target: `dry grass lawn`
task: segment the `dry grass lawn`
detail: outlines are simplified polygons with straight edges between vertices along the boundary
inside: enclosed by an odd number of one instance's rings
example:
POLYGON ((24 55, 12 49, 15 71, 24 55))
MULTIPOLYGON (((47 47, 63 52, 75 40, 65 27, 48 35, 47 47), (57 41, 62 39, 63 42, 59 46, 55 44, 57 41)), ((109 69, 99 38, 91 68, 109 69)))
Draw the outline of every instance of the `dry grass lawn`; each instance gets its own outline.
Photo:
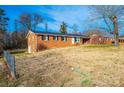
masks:
MULTIPOLYGON (((108 87, 117 86, 124 86, 124 46, 122 46, 118 48, 111 46, 102 46, 104 45, 98 46, 93 45, 87 46, 80 46, 70 47, 56 48, 47 50, 32 54, 29 54, 25 53, 16 55, 16 65, 17 73, 19 74, 19 78, 14 83, 16 87, 17 86, 46 86, 51 86, 49 87, 55 86, 59 87, 60 86, 65 86, 69 87, 73 86, 77 87, 94 86, 92 87, 99 86, 104 86, 108 87)), ((8 86, 14 86, 13 84, 11 85, 11 84, 8 86)), ((4 85, 7 86, 9 85, 4 85)))

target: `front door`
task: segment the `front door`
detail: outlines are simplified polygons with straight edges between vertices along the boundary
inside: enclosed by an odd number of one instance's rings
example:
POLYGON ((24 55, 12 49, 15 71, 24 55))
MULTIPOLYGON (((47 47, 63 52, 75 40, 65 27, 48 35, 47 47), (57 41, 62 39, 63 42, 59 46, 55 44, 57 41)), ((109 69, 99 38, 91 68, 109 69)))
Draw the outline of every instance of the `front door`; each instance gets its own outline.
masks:
POLYGON ((74 36, 72 39, 72 44, 74 44, 74 36))
POLYGON ((88 44, 90 42, 90 38, 83 38, 82 41, 83 44, 88 44))

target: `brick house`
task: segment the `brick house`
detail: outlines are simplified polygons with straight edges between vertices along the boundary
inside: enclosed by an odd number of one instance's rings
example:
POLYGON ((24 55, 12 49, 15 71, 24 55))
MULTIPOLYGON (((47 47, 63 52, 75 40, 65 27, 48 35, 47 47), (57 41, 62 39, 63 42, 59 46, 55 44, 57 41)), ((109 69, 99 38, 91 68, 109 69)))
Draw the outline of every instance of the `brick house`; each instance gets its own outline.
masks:
POLYGON ((94 35, 90 36, 90 40, 89 43, 92 44, 113 44, 114 42, 114 38, 105 36, 98 35, 96 34, 92 34, 94 35))
POLYGON ((55 47, 71 46, 86 44, 112 44, 113 40, 114 42, 113 38, 109 37, 102 36, 94 34, 93 35, 89 37, 85 35, 73 34, 63 34, 59 33, 43 32, 37 32, 29 31, 27 35, 28 43, 28 51, 29 53, 36 52, 41 51, 39 50, 47 49, 55 47))
POLYGON ((36 52, 40 51, 41 50, 50 48, 55 47, 69 46, 80 45, 86 43, 90 38, 84 35, 68 34, 55 33, 47 32, 37 32, 29 31, 27 35, 28 43, 28 51, 29 53, 36 52))
POLYGON ((119 39, 119 43, 124 43, 124 36, 120 36, 119 39))

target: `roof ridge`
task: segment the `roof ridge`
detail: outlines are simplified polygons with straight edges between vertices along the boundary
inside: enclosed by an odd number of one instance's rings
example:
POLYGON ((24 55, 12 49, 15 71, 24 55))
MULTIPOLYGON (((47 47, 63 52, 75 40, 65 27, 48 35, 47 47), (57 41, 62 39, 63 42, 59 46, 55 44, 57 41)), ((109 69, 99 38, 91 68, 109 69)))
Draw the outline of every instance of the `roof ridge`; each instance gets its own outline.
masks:
POLYGON ((83 34, 79 34, 67 33, 64 34, 64 33, 51 32, 45 32, 37 31, 33 31, 34 33, 39 34, 45 34, 58 35, 69 36, 73 36, 77 37, 75 36, 83 37, 81 36, 88 37, 88 36, 83 34))

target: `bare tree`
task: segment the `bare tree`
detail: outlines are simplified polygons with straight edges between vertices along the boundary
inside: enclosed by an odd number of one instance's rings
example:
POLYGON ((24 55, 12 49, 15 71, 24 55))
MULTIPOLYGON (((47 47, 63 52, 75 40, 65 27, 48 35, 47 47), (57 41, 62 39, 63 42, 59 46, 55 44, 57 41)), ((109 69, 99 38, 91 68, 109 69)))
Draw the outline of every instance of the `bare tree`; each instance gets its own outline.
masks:
POLYGON ((73 29, 73 33, 76 34, 78 34, 78 30, 77 27, 79 27, 75 24, 73 24, 72 29, 73 29))
POLYGON ((42 16, 36 13, 31 14, 27 13, 24 13, 20 15, 20 22, 26 30, 31 30, 36 31, 37 25, 43 21, 43 18, 41 17, 42 16))
POLYGON ((83 32, 83 34, 87 35, 88 36, 92 36, 94 34, 101 36, 105 36, 109 33, 104 32, 106 31, 101 31, 98 29, 91 29, 93 30, 88 30, 83 32))
POLYGON ((32 14, 32 29, 35 31, 37 27, 37 25, 43 21, 43 20, 42 16, 36 13, 32 14))
POLYGON ((102 20, 106 25, 106 27, 100 27, 106 29, 108 32, 109 30, 109 32, 114 34, 115 42, 115 46, 118 46, 119 44, 119 29, 121 28, 118 28, 122 26, 121 25, 124 21, 124 6, 117 6, 107 5, 103 6, 105 5, 102 5, 98 6, 93 6, 89 8, 92 8, 93 11, 91 12, 93 12, 91 16, 92 16, 93 20, 91 21, 96 20, 102 20))
POLYGON ((26 48, 27 46, 27 41, 26 36, 29 30, 36 31, 37 29, 37 25, 42 22, 43 18, 42 19, 41 15, 34 13, 30 14, 28 13, 24 13, 20 15, 19 19, 15 19, 15 25, 14 23, 15 29, 13 33, 12 31, 11 37, 12 35, 11 41, 12 39, 12 48, 26 48))

